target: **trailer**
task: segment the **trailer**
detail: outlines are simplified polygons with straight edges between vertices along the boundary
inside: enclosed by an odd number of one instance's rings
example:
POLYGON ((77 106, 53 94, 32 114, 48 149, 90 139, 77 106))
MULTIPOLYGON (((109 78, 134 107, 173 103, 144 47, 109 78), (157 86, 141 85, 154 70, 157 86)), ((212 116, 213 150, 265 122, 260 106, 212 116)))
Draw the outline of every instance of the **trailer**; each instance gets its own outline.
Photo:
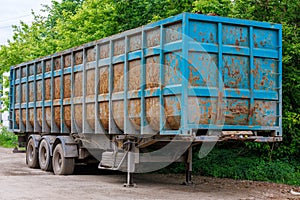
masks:
POLYGON ((127 172, 127 186, 133 186, 132 173, 141 173, 157 170, 173 162, 186 162, 186 184, 191 183, 192 159, 192 146, 203 144, 201 150, 204 157, 217 142, 235 140, 259 142, 274 142, 282 140, 282 26, 277 24, 189 13, 183 13, 176 16, 57 53, 11 67, 10 74, 10 129, 19 137, 19 146, 26 146, 26 161, 28 166, 48 171, 53 170, 54 174, 63 175, 73 174, 75 165, 92 162, 99 163, 99 169, 122 170, 127 172))

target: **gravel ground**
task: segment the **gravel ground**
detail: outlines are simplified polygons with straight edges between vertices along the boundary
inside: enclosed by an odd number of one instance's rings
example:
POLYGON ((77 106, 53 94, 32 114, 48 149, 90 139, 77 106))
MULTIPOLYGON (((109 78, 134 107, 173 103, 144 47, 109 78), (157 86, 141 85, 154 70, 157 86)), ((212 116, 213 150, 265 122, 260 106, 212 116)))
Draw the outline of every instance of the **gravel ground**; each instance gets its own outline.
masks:
POLYGON ((222 179, 198 176, 193 176, 194 185, 188 186, 183 186, 179 184, 184 180, 184 175, 168 174, 169 175, 155 174, 138 174, 134 176, 134 180, 137 185, 137 188, 124 188, 122 186, 126 178, 125 174, 113 173, 85 175, 81 172, 76 175, 66 176, 56 176, 49 172, 45 172, 38 169, 30 169, 25 165, 25 153, 12 153, 12 149, 8 149, 0 148, 0 199, 6 200, 56 199, 102 199, 115 199, 119 200, 134 199, 171 199, 173 200, 182 199, 186 200, 191 199, 212 200, 217 199, 229 200, 272 199, 280 200, 289 199, 300 199, 300 196, 295 196, 290 193, 290 189, 299 190, 300 188, 286 185, 261 182, 247 181, 239 181, 228 179, 222 179))

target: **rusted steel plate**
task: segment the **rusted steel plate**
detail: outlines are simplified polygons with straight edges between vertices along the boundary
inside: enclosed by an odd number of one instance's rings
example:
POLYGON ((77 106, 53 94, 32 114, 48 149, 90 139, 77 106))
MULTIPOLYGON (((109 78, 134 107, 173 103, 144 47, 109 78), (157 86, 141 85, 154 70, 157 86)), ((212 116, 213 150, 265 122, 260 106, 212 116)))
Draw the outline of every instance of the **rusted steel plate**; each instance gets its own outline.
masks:
POLYGON ((75 73, 74 74, 74 96, 77 97, 81 97, 82 95, 82 72, 77 72, 75 73))
POLYGON ((71 66, 71 56, 69 53, 68 55, 64 55, 63 57, 64 61, 64 68, 67 68, 71 66))
POLYGON ((250 70, 249 63, 249 57, 243 56, 224 55, 223 58, 223 64, 224 68, 223 68, 222 72, 224 79, 224 87, 226 88, 247 89, 249 88, 249 68, 250 70))
POLYGON ((60 110, 60 106, 55 106, 54 109, 54 121, 58 129, 59 131, 60 129, 61 119, 60 112, 61 114, 60 110))
POLYGON ((15 109, 15 117, 16 121, 15 121, 18 127, 19 127, 20 118, 19 109, 15 109))
POLYGON ((249 34, 248 27, 243 26, 223 25, 222 28, 223 29, 222 31, 223 37, 222 35, 223 44, 227 45, 242 46, 249 46, 249 34))
POLYGON ((26 128, 26 109, 21 109, 22 118, 22 122, 24 126, 25 130, 26 128))
POLYGON ((141 49, 141 45, 142 41, 141 34, 137 34, 139 35, 136 35, 129 37, 129 51, 131 52, 136 51, 141 49))
POLYGON ((43 120, 42 115, 42 108, 37 108, 37 122, 38 122, 40 127, 42 127, 42 118, 43 120))
POLYGON ((67 74, 69 75, 64 75, 64 98, 70 98, 71 96, 71 75, 67 74))
POLYGON ((78 65, 83 63, 83 52, 81 51, 79 51, 75 53, 75 64, 78 65))
POLYGON ((70 131, 71 129, 71 118, 72 120, 71 115, 71 106, 64 105, 63 110, 64 108, 64 121, 66 126, 70 131))
POLYGON ((40 62, 38 63, 37 64, 37 74, 41 74, 42 72, 42 66, 40 62))
POLYGON ((27 94, 27 88, 25 83, 23 83, 22 85, 21 83, 22 89, 22 98, 21 102, 23 103, 26 102, 27 94))
POLYGON ((37 98, 36 96, 37 101, 41 101, 42 99, 42 91, 43 93, 42 86, 42 80, 38 80, 40 81, 36 81, 36 92, 37 98))
POLYGON ((160 43, 160 29, 158 28, 154 28, 156 29, 153 29, 149 31, 146 32, 146 35, 147 47, 151 47, 158 46, 160 43))
POLYGON ((61 59, 62 58, 58 57, 54 59, 54 70, 58 70, 61 69, 61 59))
POLYGON ((182 77, 179 63, 181 63, 180 53, 178 52, 173 52, 171 53, 166 53, 164 59, 165 64, 164 67, 164 73, 165 85, 170 85, 181 84, 182 80, 182 77))
POLYGON ((35 71, 34 66, 34 65, 29 65, 29 76, 34 75, 34 69, 35 71))
POLYGON ((86 95, 94 95, 95 93, 95 70, 93 69, 89 70, 87 70, 86 73, 86 95))
POLYGON ((45 72, 50 72, 51 70, 51 60, 47 60, 45 63, 45 72))
POLYGON ((117 92, 124 91, 124 63, 121 63, 113 65, 114 78, 113 81, 113 92, 117 92))
POLYGON ((100 59, 108 58, 110 53, 109 46, 109 44, 107 43, 105 44, 100 45, 100 59))
POLYGON ((211 23, 195 21, 190 21, 189 32, 189 37, 198 42, 203 43, 210 43, 214 44, 218 43, 217 36, 217 24, 215 23, 211 23))
POLYGON ((255 100, 254 115, 254 119, 253 121, 254 125, 267 126, 274 126, 278 125, 277 122, 277 116, 276 118, 277 113, 276 109, 277 105, 277 102, 273 101, 267 101, 259 100, 255 100))
POLYGON ((54 80, 54 99, 60 99, 60 77, 55 77, 54 80))
POLYGON ((136 130, 140 130, 141 120, 141 100, 139 99, 130 99, 128 103, 128 113, 130 121, 136 130))
POLYGON ((80 129, 79 131, 82 130, 82 105, 80 104, 76 104, 78 105, 75 105, 74 109, 75 113, 73 114, 75 114, 74 118, 75 118, 76 127, 80 129))
POLYGON ((189 81, 189 86, 193 86, 195 87, 199 86, 206 87, 217 87, 218 85, 218 81, 217 54, 213 54, 196 52, 189 52, 189 76, 188 83, 189 81))
POLYGON ((35 109, 31 108, 29 110, 29 121, 32 127, 34 127, 34 110, 35 109))
POLYGON ((254 59, 254 63, 255 69, 253 70, 254 80, 254 88, 257 90, 276 90, 276 75, 278 67, 277 62, 277 61, 273 59, 255 58, 254 59))
POLYGON ((19 97, 20 85, 19 84, 15 86, 15 91, 16 89, 15 96, 15 101, 16 103, 20 103, 19 97))
POLYGON ((116 124, 120 130, 124 131, 124 101, 114 101, 113 104, 113 118, 116 124))
POLYGON ((51 79, 45 79, 45 100, 50 100, 51 98, 51 79))
POLYGON ((46 122, 47 126, 51 129, 51 121, 52 117, 51 112, 51 107, 45 107, 45 114, 46 122))
POLYGON ((34 102, 34 82, 29 82, 29 102, 34 102))
POLYGON ((223 106, 223 111, 225 119, 225 125, 247 125, 249 122, 249 100, 239 99, 228 99, 227 97, 226 102, 226 106, 223 106))
POLYGON ((109 128, 109 103, 107 102, 100 102, 99 105, 99 111, 98 115, 99 115, 100 122, 105 130, 108 130, 109 128))
POLYGON ((104 66, 106 67, 101 67, 99 71, 100 71, 99 74, 99 81, 98 86, 99 90, 99 94, 104 94, 109 92, 109 73, 108 66, 104 66))
POLYGON ((21 72, 22 74, 21 73, 22 78, 26 77, 27 75, 27 68, 26 67, 22 67, 21 70, 22 70, 21 72))
POLYGON ((180 96, 167 96, 169 97, 164 97, 164 105, 165 115, 166 121, 165 128, 173 130, 177 130, 180 128, 181 114, 180 96))
POLYGON ((93 48, 91 48, 87 49, 87 62, 90 62, 95 61, 96 53, 94 46, 93 48))
POLYGON ((202 97, 189 97, 188 100, 188 114, 189 112, 188 118, 188 122, 191 124, 197 124, 195 125, 202 124, 212 124, 216 123, 217 107, 217 100, 216 98, 202 97))
POLYGON ((160 98, 156 97, 145 98, 146 106, 146 118, 147 122, 151 128, 155 131, 159 131, 160 129, 160 106, 159 99, 160 98))
POLYGON ((159 87, 160 78, 159 75, 160 66, 159 61, 160 63, 159 56, 152 56, 147 58, 146 59, 146 87, 147 89, 157 87, 159 87))
POLYGON ((129 65, 128 80, 128 89, 131 90, 136 90, 140 89, 140 82, 141 76, 140 78, 141 72, 141 60, 139 59, 137 60, 135 60, 129 61, 129 65))
POLYGON ((86 120, 89 126, 92 130, 95 130, 95 105, 94 103, 92 104, 87 104, 86 107, 87 110, 86 115, 86 120))
POLYGON ((255 27, 253 33, 254 47, 257 48, 263 48, 274 49, 278 49, 279 44, 278 35, 278 31, 276 30, 271 30, 256 28, 255 27))
POLYGON ((120 55, 125 53, 125 41, 124 39, 120 39, 113 42, 113 52, 114 56, 120 55))
POLYGON ((19 75, 20 71, 20 68, 17 68, 15 74, 16 72, 15 76, 17 80, 18 79, 20 78, 20 73, 19 75))
POLYGON ((168 43, 180 40, 182 39, 182 23, 174 23, 176 24, 169 25, 164 28, 166 28, 165 41, 167 43, 168 43))

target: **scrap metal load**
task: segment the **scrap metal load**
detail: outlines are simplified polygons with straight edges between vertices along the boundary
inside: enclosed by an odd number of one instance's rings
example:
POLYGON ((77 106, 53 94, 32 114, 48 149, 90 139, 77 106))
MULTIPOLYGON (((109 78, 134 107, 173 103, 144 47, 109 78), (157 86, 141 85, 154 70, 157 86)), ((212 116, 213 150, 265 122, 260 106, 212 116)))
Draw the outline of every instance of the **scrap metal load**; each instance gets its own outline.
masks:
POLYGON ((115 151, 112 144, 120 147, 129 142, 138 150, 174 140, 176 136, 179 142, 188 138, 193 143, 237 139, 259 141, 280 141, 282 137, 281 121, 282 117, 282 41, 281 25, 269 23, 187 13, 182 14, 106 38, 12 67, 10 85, 10 128, 19 136, 20 140, 28 143, 30 139, 34 140, 34 151, 43 139, 47 141, 51 158, 56 146, 65 143, 63 138, 76 146, 73 158, 81 158, 82 149, 90 149, 100 145, 105 154, 115 156, 108 152, 115 151), (90 144, 89 148, 83 148, 85 144, 90 144))

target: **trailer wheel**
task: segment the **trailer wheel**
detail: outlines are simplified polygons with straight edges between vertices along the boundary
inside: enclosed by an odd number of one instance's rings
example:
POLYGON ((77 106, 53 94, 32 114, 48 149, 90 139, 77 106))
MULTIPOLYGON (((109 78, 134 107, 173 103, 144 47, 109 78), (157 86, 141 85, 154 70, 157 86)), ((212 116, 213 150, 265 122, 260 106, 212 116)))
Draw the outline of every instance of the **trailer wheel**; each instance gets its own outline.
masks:
POLYGON ((26 151, 26 162, 28 166, 28 167, 33 168, 39 168, 38 153, 37 149, 35 147, 34 143, 33 138, 30 138, 30 139, 27 144, 26 151))
POLYGON ((45 171, 51 171, 52 169, 52 162, 50 154, 50 148, 45 139, 43 139, 40 144, 39 149, 39 154, 38 152, 39 158, 39 164, 41 169, 45 171))
POLYGON ((59 175, 68 175, 73 173, 74 172, 75 164, 75 159, 73 158, 65 158, 64 156, 64 152, 62 146, 62 144, 58 144, 55 148, 53 154, 52 162, 53 164, 53 168, 54 174, 59 175))

